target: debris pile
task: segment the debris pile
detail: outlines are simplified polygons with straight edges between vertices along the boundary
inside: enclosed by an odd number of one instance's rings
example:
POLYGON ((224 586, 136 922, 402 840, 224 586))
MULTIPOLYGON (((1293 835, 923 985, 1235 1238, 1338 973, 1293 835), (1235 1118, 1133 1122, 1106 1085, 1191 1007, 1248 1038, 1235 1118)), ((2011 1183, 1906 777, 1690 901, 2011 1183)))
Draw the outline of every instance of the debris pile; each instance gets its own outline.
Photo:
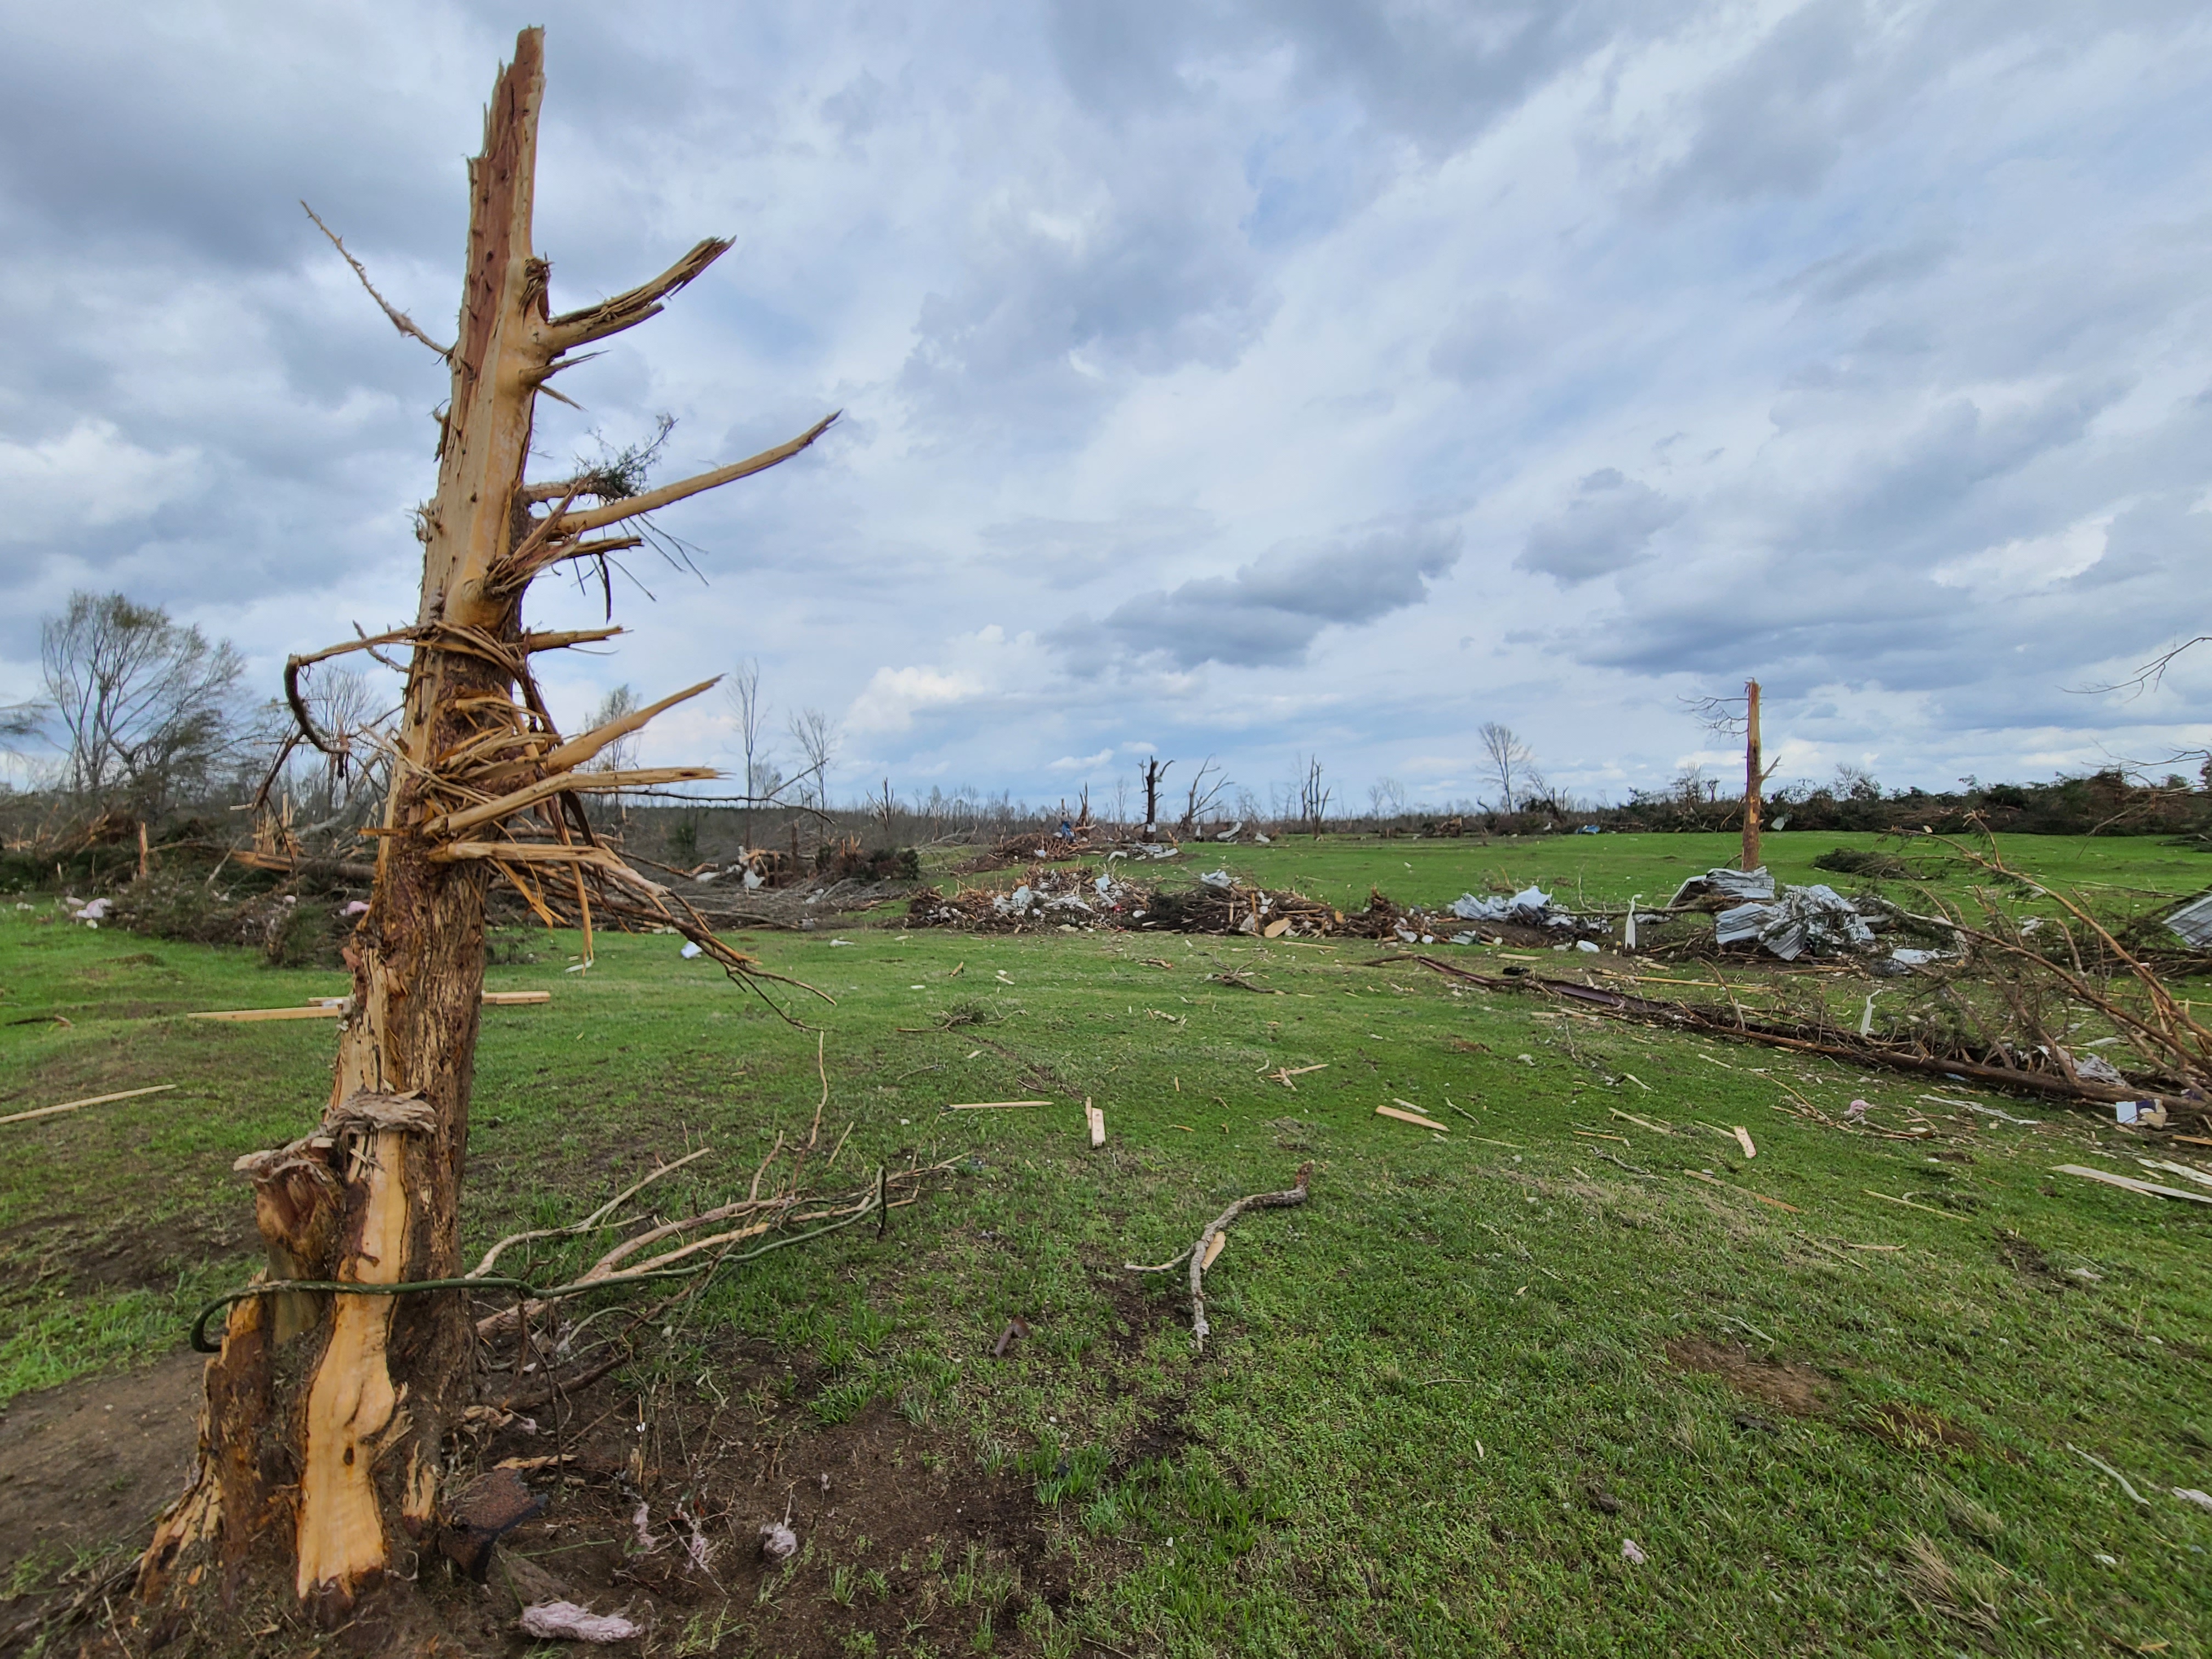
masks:
POLYGON ((1020 884, 1010 891, 963 886, 949 895, 927 888, 915 896, 908 917, 908 927, 945 927, 969 932, 1016 933, 1045 927, 1123 926, 1145 920, 1150 896, 1139 888, 1087 867, 1066 868, 1038 862, 1029 868, 1020 884))
POLYGON ((1784 961, 1793 961, 1808 951, 1816 955, 1864 951, 1875 946, 1875 934, 1850 902, 1826 884, 1784 887, 1779 898, 1740 903, 1715 916, 1714 939, 1723 946, 1752 942, 1784 961))

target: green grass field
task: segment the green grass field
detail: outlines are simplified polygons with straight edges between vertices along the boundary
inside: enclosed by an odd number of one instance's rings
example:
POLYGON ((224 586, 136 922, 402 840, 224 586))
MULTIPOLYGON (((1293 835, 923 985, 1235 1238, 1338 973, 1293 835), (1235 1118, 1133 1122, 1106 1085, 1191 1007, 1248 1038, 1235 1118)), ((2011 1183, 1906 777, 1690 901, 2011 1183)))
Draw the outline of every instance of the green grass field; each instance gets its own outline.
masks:
MULTIPOLYGON (((716 1331, 744 1331, 806 1359, 824 1424, 878 1398, 919 1401, 989 1464, 1024 1459, 1081 1590, 1069 1609, 988 1638, 1020 1651, 1127 1653, 2011 1654, 2212 1651, 2212 1516, 2171 1491, 2212 1488, 2212 1214, 2049 1173, 2063 1162, 2135 1174, 2143 1143, 2087 1115, 1945 1088, 2033 1126, 1929 1103, 1923 1082, 1606 1022, 1460 986, 1358 941, 1303 945, 1139 935, 908 933, 878 925, 748 940, 769 964, 837 999, 797 1008, 826 1029, 830 1127, 851 1137, 829 1185, 886 1159, 960 1158, 957 1173, 880 1241, 862 1230, 719 1279, 654 1375, 711 1389, 716 1331), (1312 1159, 1312 1202, 1243 1218, 1206 1282, 1215 1340, 1194 1358, 1179 1278, 1121 1271, 1173 1255, 1234 1195, 1285 1186, 1312 1159), (1928 1115, 1936 1139, 1890 1142, 1798 1117, 1792 1091, 1837 1118, 1852 1098, 1928 1115), (950 1102, 1048 1097, 1040 1109, 946 1114, 950 1102), (993 1364, 992 1339, 1017 1314, 1036 1334, 993 1364), (1406 1101, 1435 1115, 1433 1131, 1375 1115, 1406 1101), (1108 1147, 1088 1148, 1084 1100, 1104 1109, 1108 1147), (2111 1464, 2148 1501, 2138 1505, 2080 1454, 2111 1464)), ((70 926, 47 908, 0 911, 0 1112, 162 1081, 176 1091, 0 1130, 0 1400, 173 1352, 198 1304, 254 1269, 251 1204, 231 1160, 301 1132, 325 1097, 334 1032, 325 1022, 216 1025, 176 1016, 343 991, 339 975, 266 969, 247 955, 70 926)), ((471 1239, 580 1214, 659 1160, 708 1143, 688 1196, 727 1195, 780 1131, 803 1130, 817 1096, 814 1044, 664 937, 605 939, 589 975, 565 974, 574 938, 533 933, 491 987, 551 988, 551 1005, 485 1012, 466 1212, 471 1239)), ((1618 904, 1729 857, 1726 837, 1596 836, 1523 842, 1298 842, 1184 858, 1336 900, 1445 901, 1495 875, 1618 904)), ((2052 879, 2175 895, 2199 890, 2212 863, 2148 842, 2056 839, 2008 851, 2052 879)), ((1783 835, 1769 848, 1783 879, 1812 879, 1811 857, 1872 838, 1783 835)), ((742 1619, 710 1652, 747 1653, 742 1619)))

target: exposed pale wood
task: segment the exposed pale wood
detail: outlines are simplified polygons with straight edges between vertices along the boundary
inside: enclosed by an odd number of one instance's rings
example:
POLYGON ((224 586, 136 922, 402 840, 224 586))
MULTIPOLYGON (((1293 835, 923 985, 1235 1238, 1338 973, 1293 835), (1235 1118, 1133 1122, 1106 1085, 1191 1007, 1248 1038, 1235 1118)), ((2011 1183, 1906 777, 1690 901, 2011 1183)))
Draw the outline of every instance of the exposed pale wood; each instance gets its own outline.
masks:
MULTIPOLYGON (((381 1571, 387 1557, 374 1475, 379 1444, 393 1421, 400 1400, 386 1364, 386 1350, 397 1298, 386 1296, 335 1295, 331 1333, 307 1395, 296 1531, 296 1589, 306 1601, 328 1585, 346 1590, 381 1571)), ((337 1269, 339 1279, 366 1284, 396 1284, 405 1265, 409 1206, 404 1182, 408 1162, 423 1140, 403 1133, 386 1132, 372 1136, 362 1182, 367 1193, 357 1242, 337 1269)))
POLYGON ((572 536, 630 519, 770 468, 805 450, 838 419, 841 411, 830 416, 793 440, 744 460, 618 501, 605 503, 584 512, 563 514, 557 527, 560 534, 572 536))
POLYGON ((694 766, 629 769, 586 774, 572 771, 530 784, 493 800, 428 820, 422 828, 422 835, 431 837, 450 835, 503 818, 564 792, 605 793, 685 781, 714 780, 725 775, 716 769, 694 766))
POLYGON ((1095 1149, 1103 1147, 1105 1141, 1105 1123, 1103 1112, 1086 1101, 1085 1108, 1091 1146, 1095 1149))
POLYGON ((548 753, 541 762, 547 770, 556 772, 573 769, 592 759, 605 747, 641 727, 666 709, 705 693, 720 682, 718 675, 567 741, 548 753))
POLYGON ((708 238, 696 244, 671 267, 650 281, 594 305, 550 319, 548 331, 558 350, 563 352, 623 331, 657 315, 663 307, 659 302, 690 283, 733 244, 727 239, 708 238))
POLYGON ((1018 1100, 1012 1101, 948 1103, 943 1110, 995 1109, 1048 1105, 1051 1102, 1044 1100, 1018 1100))
POLYGON ((524 653, 535 653, 571 647, 580 644, 597 642, 624 635, 628 630, 617 625, 594 629, 523 633, 517 643, 524 653))
POLYGON ((166 1084, 73 1100, 50 1106, 22 1111, 0 1117, 0 1125, 38 1119, 70 1112, 88 1106, 106 1103, 173 1090, 179 1085, 166 1084))
POLYGON ((1375 1109, 1376 1115, 1430 1128, 1440 1133, 1449 1133, 1449 1126, 1441 1121, 1415 1112, 1408 1112, 1389 1105, 1378 1105, 1375 1109))

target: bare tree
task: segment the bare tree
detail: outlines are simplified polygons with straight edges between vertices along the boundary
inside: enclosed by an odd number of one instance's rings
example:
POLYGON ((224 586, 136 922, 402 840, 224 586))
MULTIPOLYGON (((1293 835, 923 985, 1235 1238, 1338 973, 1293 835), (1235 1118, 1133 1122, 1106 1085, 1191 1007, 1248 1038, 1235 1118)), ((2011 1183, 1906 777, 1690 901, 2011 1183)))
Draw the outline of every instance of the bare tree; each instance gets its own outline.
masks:
POLYGON ((784 782, 763 737, 769 705, 760 692, 760 666, 756 658, 741 660, 729 678, 725 696, 738 722, 738 739, 744 763, 744 793, 747 799, 743 811, 743 836, 747 848, 752 847, 754 802, 774 799, 784 782))
POLYGON ((787 731, 799 747, 805 763, 799 774, 787 787, 794 787, 802 805, 827 809, 827 780, 842 737, 837 726, 823 711, 811 707, 801 708, 788 718, 787 731))
POLYGON ((1371 816, 1376 819, 1395 818, 1404 814, 1406 801, 1405 791, 1401 784, 1391 778, 1382 776, 1370 784, 1368 793, 1371 816))
POLYGON ((99 596, 74 592, 63 616, 48 621, 41 629, 41 658, 47 695, 69 741, 68 787, 89 800, 122 796, 143 815, 157 814, 178 792, 203 781, 225 747, 230 726, 230 702, 243 662, 228 641, 211 644, 198 627, 179 627, 159 607, 137 605, 119 593, 99 596))
POLYGON ((302 669, 340 653, 394 645, 411 653, 371 899, 346 948, 354 978, 326 1108, 289 1145, 243 1159, 268 1260, 264 1277, 229 1302, 218 1354, 206 1366, 197 1468, 187 1491, 161 1516, 138 1571, 142 1598, 170 1601, 204 1647, 244 1650, 207 1629, 289 1593, 335 1625, 373 1585, 404 1596, 434 1538, 448 1537, 449 1456, 481 1368, 460 1249, 460 1204, 483 975, 486 891, 496 875, 551 921, 558 905, 588 930, 592 917, 675 930, 734 976, 758 968, 596 839, 576 795, 716 776, 699 766, 596 772, 589 763, 664 708, 712 688, 708 681, 574 738, 556 729, 531 666, 536 653, 609 636, 613 629, 526 633, 521 611, 532 579, 570 562, 592 566, 643 541, 634 521, 662 507, 778 465, 812 443, 828 421, 774 449, 681 481, 608 500, 588 477, 526 483, 536 395, 579 349, 647 320, 728 248, 725 240, 702 241, 654 280, 576 311, 555 313, 532 233, 538 113, 544 90, 542 31, 524 29, 486 106, 483 150, 471 162, 469 225, 458 340, 437 350, 449 373, 434 496, 419 514, 423 569, 415 619, 406 626, 288 660, 286 698, 309 742, 328 749, 299 686, 302 669))
POLYGON ((1523 793, 1523 774, 1533 766, 1533 750, 1512 729, 1498 722, 1487 722, 1478 730, 1492 777, 1497 781, 1503 810, 1509 813, 1515 811, 1523 793))
POLYGON ((1300 818, 1307 823, 1316 841, 1322 836, 1325 816, 1333 792, 1323 785, 1323 766, 1316 757, 1307 762, 1302 772, 1298 796, 1300 818))
POLYGON ((1224 791, 1231 787, 1231 781, 1210 754, 1193 776, 1188 787, 1185 808, 1179 825, 1185 834, 1194 832, 1203 817, 1213 812, 1224 791))

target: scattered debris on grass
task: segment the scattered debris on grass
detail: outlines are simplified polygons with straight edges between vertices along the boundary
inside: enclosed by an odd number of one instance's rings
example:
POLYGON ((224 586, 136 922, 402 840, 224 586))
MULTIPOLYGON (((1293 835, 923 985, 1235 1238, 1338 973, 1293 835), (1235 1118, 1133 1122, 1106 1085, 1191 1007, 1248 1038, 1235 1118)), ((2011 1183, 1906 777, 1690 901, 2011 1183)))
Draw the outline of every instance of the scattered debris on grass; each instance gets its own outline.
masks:
POLYGON ((2212 1205, 2212 1194, 2191 1192, 2172 1187, 2139 1180, 2119 1174, 2075 1164, 2052 1166, 2053 1171, 2084 1178, 2143 1195, 2212 1205))

